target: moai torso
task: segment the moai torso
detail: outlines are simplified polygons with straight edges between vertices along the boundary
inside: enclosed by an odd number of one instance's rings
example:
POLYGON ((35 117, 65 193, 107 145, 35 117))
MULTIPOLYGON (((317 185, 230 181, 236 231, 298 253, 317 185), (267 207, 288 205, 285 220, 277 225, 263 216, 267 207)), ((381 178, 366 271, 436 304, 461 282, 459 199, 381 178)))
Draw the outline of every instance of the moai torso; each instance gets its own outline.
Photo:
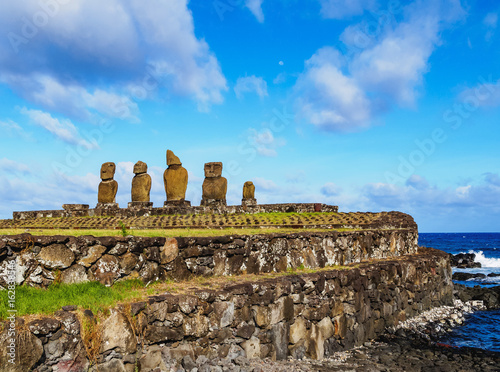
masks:
POLYGON ((101 177, 102 181, 99 185, 98 190, 98 203, 115 203, 118 187, 118 183, 113 179, 116 167, 114 163, 110 162, 103 164, 101 168, 101 177))
POLYGON ((254 184, 250 181, 248 181, 244 183, 243 192, 243 199, 254 199, 255 197, 255 188, 254 184))
POLYGON ((147 164, 140 161, 135 164, 134 169, 135 176, 132 181, 132 187, 131 192, 132 202, 150 202, 151 178, 147 171, 147 164))
POLYGON ((164 182, 167 201, 180 201, 184 200, 187 188, 188 180, 188 174, 187 170, 183 167, 178 157, 174 155, 173 151, 167 150, 167 161, 168 169, 165 170, 164 175, 164 182))

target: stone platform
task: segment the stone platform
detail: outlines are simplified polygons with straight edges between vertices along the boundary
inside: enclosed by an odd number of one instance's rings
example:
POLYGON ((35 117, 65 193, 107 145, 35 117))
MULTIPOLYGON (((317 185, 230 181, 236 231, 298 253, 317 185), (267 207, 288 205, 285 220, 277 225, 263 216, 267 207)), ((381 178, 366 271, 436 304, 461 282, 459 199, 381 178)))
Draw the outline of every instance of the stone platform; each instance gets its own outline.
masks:
POLYGON ((101 216, 97 218, 86 217, 59 217, 49 214, 38 214, 34 212, 24 218, 11 220, 0 220, 0 234, 2 229, 86 229, 90 230, 107 229, 121 229, 122 223, 128 229, 181 229, 185 228, 198 229, 221 229, 225 228, 248 229, 284 228, 299 229, 359 229, 363 230, 372 229, 402 229, 406 228, 417 229, 416 223, 411 216, 398 212, 364 213, 309 212, 301 213, 263 213, 212 214, 202 213, 186 215, 175 215, 171 214, 157 215, 146 214, 132 217, 121 216, 117 217, 101 216))
POLYGON ((43 218, 85 216, 106 216, 123 218, 143 216, 176 215, 201 214, 239 214, 248 213, 252 214, 259 213, 288 213, 327 212, 338 212, 338 206, 329 205, 318 203, 293 203, 271 204, 244 205, 228 206, 220 205, 215 208, 208 206, 190 206, 190 202, 184 201, 181 204, 177 203, 167 203, 162 207, 153 207, 153 203, 129 203, 129 208, 119 208, 118 204, 114 203, 104 204, 100 203, 93 209, 89 209, 89 205, 77 204, 65 204, 63 210, 53 210, 31 211, 13 212, 13 220, 21 220, 43 218))

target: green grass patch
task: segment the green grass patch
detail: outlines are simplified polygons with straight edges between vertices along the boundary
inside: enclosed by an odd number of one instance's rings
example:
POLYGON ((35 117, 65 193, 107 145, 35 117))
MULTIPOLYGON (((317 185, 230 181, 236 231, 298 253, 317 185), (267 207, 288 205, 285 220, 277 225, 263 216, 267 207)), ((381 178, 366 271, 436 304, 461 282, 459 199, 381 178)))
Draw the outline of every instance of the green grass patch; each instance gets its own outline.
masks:
MULTIPOLYGON (((116 283, 111 287, 107 287, 98 282, 91 282, 76 284, 55 284, 50 286, 46 289, 42 289, 25 286, 16 287, 16 293, 15 308, 17 311, 16 316, 21 316, 29 314, 51 314, 67 305, 75 305, 82 308, 92 310, 95 314, 115 305, 119 302, 136 298, 140 298, 143 293, 144 284, 139 280, 135 279, 116 283)), ((8 315, 8 291, 4 290, 0 292, 0 319, 6 319, 8 315)))

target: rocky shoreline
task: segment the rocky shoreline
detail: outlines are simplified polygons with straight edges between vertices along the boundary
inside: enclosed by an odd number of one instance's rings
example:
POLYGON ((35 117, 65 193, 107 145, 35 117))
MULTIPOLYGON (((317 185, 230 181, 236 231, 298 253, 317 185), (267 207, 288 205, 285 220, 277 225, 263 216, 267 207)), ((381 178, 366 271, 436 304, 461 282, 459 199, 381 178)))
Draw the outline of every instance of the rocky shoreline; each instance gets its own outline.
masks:
POLYGON ((228 371, 239 372, 339 371, 468 371, 500 371, 500 353, 469 347, 454 347, 438 342, 440 338, 455 327, 463 324, 466 314, 487 309, 481 300, 462 301, 459 297, 464 295, 463 286, 455 285, 455 298, 453 306, 444 306, 432 309, 388 329, 386 334, 376 340, 350 350, 332 353, 329 357, 319 360, 305 358, 301 360, 290 358, 284 361, 273 361, 269 359, 248 359, 237 352, 231 353, 225 358, 211 359, 201 356, 194 360, 190 356, 183 358, 181 367, 171 367, 171 371, 180 372, 186 371, 195 372, 224 372, 228 371))

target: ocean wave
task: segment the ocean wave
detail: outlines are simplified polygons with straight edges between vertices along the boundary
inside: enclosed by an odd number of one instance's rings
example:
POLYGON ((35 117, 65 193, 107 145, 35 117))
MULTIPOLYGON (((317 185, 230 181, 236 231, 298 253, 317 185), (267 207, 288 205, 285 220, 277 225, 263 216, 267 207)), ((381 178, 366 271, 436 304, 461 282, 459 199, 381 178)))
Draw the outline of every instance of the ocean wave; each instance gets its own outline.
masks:
POLYGON ((496 284, 500 283, 500 276, 496 277, 487 277, 483 278, 473 277, 474 278, 467 279, 467 282, 474 282, 482 284, 496 284))
POLYGON ((475 260, 475 262, 477 262, 481 263, 482 267, 491 267, 500 268, 500 258, 489 258, 484 255, 483 251, 477 251, 471 250, 467 253, 472 253, 476 255, 475 260))

